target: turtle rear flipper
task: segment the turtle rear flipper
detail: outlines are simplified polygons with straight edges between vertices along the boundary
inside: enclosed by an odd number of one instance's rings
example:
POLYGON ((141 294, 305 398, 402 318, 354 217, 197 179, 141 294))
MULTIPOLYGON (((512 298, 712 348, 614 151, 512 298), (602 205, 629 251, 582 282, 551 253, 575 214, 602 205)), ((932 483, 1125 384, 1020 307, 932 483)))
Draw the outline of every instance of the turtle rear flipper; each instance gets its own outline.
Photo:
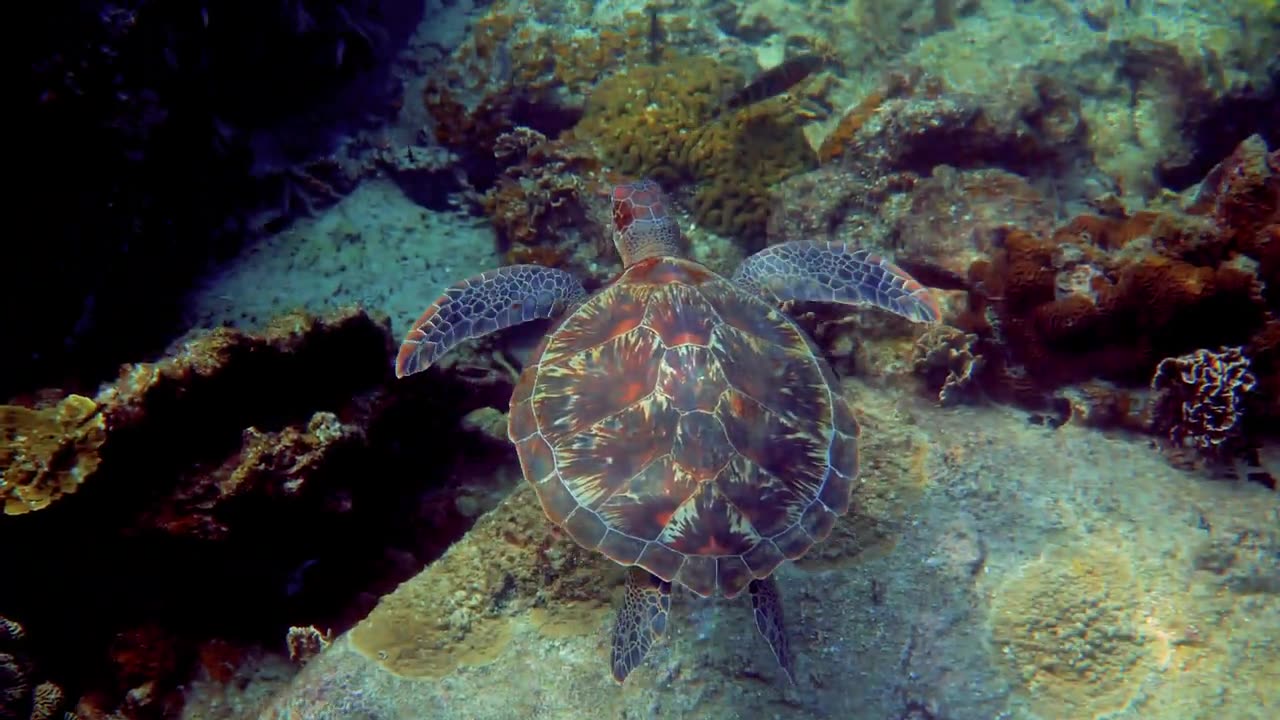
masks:
POLYGON ((775 302, 812 301, 848 304, 871 304, 917 322, 937 322, 941 315, 937 302, 928 289, 888 260, 867 250, 855 249, 842 242, 814 241, 792 241, 771 246, 747 258, 733 275, 733 283, 775 302))
POLYGON ((397 377, 403 377, 426 369, 448 351, 465 340, 482 336, 524 322, 555 317, 586 299, 588 294, 578 279, 566 271, 538 265, 525 264, 502 267, 461 281, 448 288, 422 315, 405 338, 399 350, 395 366, 397 377))
POLYGON ((641 663, 655 640, 664 634, 670 609, 671 584, 637 567, 632 567, 627 574, 626 585, 622 604, 618 611, 613 634, 611 659, 612 673, 615 680, 620 683, 641 663))
POLYGON ((794 675, 793 662, 786 633, 781 598, 775 580, 771 577, 754 580, 749 584, 749 589, 756 626, 769 645, 789 681, 794 685, 794 675))

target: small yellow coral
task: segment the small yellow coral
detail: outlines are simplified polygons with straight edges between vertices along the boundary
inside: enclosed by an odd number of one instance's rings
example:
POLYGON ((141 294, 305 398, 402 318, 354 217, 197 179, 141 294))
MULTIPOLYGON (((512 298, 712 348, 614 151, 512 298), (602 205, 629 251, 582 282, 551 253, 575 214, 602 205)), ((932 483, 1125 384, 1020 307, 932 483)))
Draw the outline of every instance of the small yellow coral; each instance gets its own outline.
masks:
POLYGON ((16 515, 43 509, 64 495, 72 493, 96 470, 100 461, 98 451, 106 437, 105 419, 93 399, 72 394, 53 406, 39 409, 8 405, 0 406, 0 495, 6 515, 16 515))
POLYGON ((1143 597, 1137 589, 1129 560, 1118 552, 1089 546, 1058 552, 1033 563, 999 589, 991 607, 993 646, 1010 673, 1024 686, 1037 711, 1047 718, 1085 718, 1122 708, 1144 676, 1142 665, 1148 660, 1147 641, 1135 612, 1143 597))

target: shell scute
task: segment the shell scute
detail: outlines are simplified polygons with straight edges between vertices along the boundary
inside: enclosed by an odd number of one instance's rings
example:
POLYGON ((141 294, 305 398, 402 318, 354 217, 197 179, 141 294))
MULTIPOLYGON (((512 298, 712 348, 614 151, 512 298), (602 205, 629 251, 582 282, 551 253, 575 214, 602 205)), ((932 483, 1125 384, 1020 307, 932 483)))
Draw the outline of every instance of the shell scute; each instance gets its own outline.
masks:
POLYGON ((696 481, 713 480, 737 454, 730 443, 723 425, 718 418, 708 412, 694 411, 680 416, 672 449, 672 459, 696 481))
POLYGON ((592 298, 567 317, 548 339, 540 357, 540 363, 544 368, 586 350, 593 348, 610 339, 624 334, 639 326, 643 321, 646 308, 646 291, 643 286, 627 285, 613 285, 592 298))
POLYGON ((687 285, 668 285, 652 297, 643 323, 657 332, 666 347, 673 348, 685 345, 706 346, 710 341, 712 332, 720 322, 712 306, 697 288, 687 285))
POLYGON ((585 547, 592 548, 598 548, 601 542, 609 531, 608 527, 598 514, 584 507, 578 506, 566 519, 563 524, 564 528, 575 540, 585 547))
POLYGON ((652 393, 657 383, 662 354, 660 341, 652 331, 641 328, 609 339, 565 358, 557 364, 542 366, 538 373, 536 394, 532 399, 536 415, 544 420, 539 424, 551 442, 587 431, 594 425, 614 415, 652 393))
POLYGON ((610 528, 597 547, 598 550, 620 564, 630 565, 636 562, 645 549, 647 543, 631 536, 610 528))
POLYGON ((660 365, 657 390, 672 400, 673 407, 682 412, 714 410, 724 392, 729 386, 727 380, 719 362, 705 346, 683 345, 667 349, 660 365))

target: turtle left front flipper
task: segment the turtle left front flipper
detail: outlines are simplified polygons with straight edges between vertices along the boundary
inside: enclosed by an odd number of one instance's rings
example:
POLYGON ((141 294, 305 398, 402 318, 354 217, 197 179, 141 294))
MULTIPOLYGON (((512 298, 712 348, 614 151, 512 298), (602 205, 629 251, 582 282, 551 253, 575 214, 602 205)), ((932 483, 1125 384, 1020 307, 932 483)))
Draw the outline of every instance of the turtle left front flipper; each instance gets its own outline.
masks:
POLYGON ((794 665, 785 628, 782 603, 775 579, 771 576, 763 579, 757 579, 750 582, 749 589, 756 626, 769 645, 789 681, 794 685, 794 665))
POLYGON ((563 270, 538 265, 527 264, 502 267, 461 281, 448 288, 417 320, 400 347, 395 366, 397 378, 425 370, 448 351, 465 340, 482 336, 524 322, 555 317, 586 299, 588 294, 576 277, 563 270))
POLYGON ((931 292, 907 273, 883 257, 864 249, 856 249, 843 242, 813 241, 793 241, 770 246, 746 259, 732 277, 735 284, 774 302, 811 301, 851 304, 869 303, 917 322, 937 322, 941 316, 940 307, 931 292))
POLYGON ((633 567, 628 570, 623 601, 616 620, 612 640, 611 665, 614 679, 620 683, 641 663, 655 640, 664 634, 670 609, 671 584, 638 567, 633 567))

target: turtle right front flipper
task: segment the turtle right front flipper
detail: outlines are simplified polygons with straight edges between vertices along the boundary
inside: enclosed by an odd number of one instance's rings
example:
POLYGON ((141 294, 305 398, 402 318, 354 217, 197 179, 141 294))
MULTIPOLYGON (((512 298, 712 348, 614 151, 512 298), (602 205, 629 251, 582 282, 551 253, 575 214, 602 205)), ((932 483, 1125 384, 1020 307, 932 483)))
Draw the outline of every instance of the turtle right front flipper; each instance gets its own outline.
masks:
POLYGON ((587 298, 588 294, 578 279, 566 271, 538 265, 527 264, 509 266, 483 273, 451 286, 425 311, 405 338, 398 352, 395 367, 397 377, 403 377, 426 369, 448 351, 465 340, 482 336, 524 322, 555 317, 587 298))
POLYGON ((774 302, 809 301, 849 304, 871 304, 917 322, 937 322, 942 315, 935 297, 909 274, 885 258, 868 250, 853 247, 843 242, 819 241, 791 241, 770 246, 747 258, 732 277, 735 284, 774 302))

